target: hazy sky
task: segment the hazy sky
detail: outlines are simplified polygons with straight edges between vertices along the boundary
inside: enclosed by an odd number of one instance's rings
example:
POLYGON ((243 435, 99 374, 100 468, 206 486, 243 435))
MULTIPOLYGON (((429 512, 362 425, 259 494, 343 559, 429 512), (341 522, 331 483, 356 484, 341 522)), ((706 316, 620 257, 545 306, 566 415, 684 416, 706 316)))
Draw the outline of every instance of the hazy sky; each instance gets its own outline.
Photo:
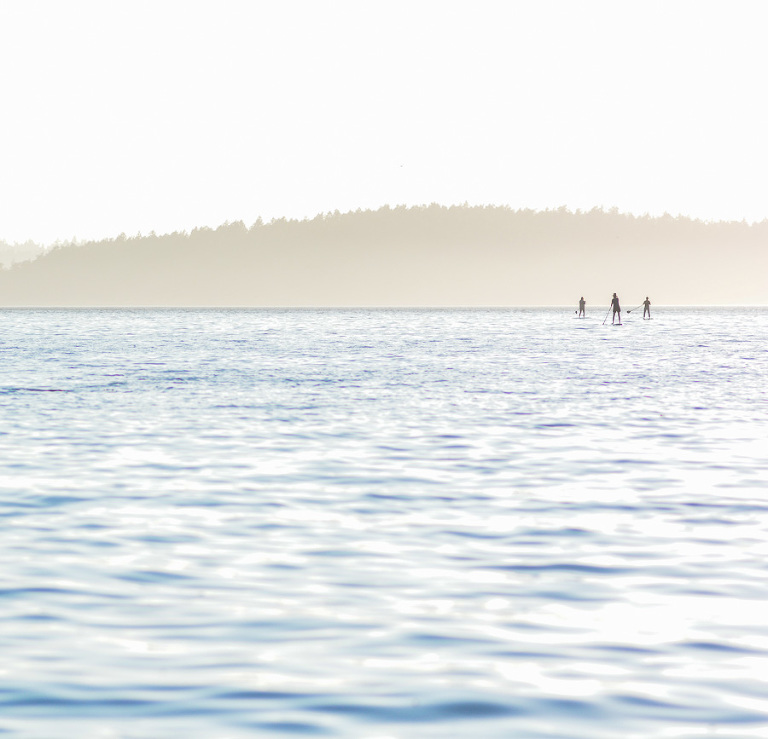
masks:
POLYGON ((0 0, 0 239, 41 241, 169 231, 238 220, 306 215, 399 203, 490 203, 532 208, 614 206, 637 213, 682 213, 704 218, 762 220, 768 213, 767 3, 732 0, 595 1, 563 0, 123 0, 0 0))

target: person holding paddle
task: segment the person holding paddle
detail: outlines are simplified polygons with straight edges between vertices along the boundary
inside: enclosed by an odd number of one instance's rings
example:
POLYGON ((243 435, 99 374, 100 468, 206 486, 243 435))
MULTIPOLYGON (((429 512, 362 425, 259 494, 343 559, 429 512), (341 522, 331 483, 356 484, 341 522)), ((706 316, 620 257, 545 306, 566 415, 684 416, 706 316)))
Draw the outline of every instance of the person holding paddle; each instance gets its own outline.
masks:
POLYGON ((645 300, 642 304, 644 309, 643 312, 643 319, 645 319, 647 313, 649 320, 650 318, 650 306, 651 304, 649 299, 647 295, 645 300))
POLYGON ((586 306, 585 300, 582 295, 579 301, 579 308, 578 317, 585 317, 585 304, 586 306))
POLYGON ((612 325, 614 322, 618 313, 618 323, 621 324, 621 311, 619 299, 614 291, 611 303, 611 308, 613 312, 612 319, 612 325))

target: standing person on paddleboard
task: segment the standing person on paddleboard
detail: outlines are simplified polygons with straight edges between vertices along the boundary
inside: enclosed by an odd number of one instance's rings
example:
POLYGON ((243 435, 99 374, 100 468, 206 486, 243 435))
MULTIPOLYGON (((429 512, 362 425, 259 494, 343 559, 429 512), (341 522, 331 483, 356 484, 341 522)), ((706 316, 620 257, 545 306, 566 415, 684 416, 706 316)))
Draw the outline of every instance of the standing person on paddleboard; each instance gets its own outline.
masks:
POLYGON ((585 317, 585 304, 586 306, 585 300, 582 295, 579 301, 579 314, 578 312, 579 317, 585 317))
POLYGON ((618 323, 621 324, 621 311, 619 299, 614 291, 611 303, 611 308, 613 312, 612 319, 612 325, 614 322, 618 313, 618 323))
POLYGON ((643 305, 644 309, 643 314, 643 319, 645 319, 647 313, 649 320, 650 318, 650 307, 651 303, 647 295, 646 298, 642 305, 643 305))

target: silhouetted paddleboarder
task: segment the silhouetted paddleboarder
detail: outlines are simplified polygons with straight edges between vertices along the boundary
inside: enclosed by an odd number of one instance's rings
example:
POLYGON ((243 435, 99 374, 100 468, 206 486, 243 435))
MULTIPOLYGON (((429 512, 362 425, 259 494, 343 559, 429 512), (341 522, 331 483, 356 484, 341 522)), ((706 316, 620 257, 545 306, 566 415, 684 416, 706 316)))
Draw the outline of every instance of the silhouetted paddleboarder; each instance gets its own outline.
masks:
POLYGON ((650 318, 650 307, 651 303, 647 295, 645 300, 642 304, 644 309, 643 312, 643 319, 645 319, 647 313, 649 320, 650 318))
POLYGON ((582 295, 579 301, 579 317, 585 317, 585 304, 586 306, 585 300, 582 295))
POLYGON ((611 308, 613 312, 612 319, 612 324, 614 324, 617 315, 618 313, 618 323, 621 324, 621 311, 619 299, 614 291, 611 303, 611 308))

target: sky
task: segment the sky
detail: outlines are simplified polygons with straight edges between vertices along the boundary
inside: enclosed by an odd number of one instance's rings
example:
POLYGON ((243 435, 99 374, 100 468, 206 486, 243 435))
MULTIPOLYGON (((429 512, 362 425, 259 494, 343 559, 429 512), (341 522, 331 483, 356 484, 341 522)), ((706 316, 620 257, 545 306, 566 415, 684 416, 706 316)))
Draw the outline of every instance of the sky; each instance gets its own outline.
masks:
POLYGON ((0 239, 10 242, 86 239, 217 226, 226 221, 311 217, 319 213, 402 204, 490 204, 533 209, 613 207, 638 214, 682 214, 706 220, 761 220, 768 217, 768 106, 764 103, 768 50, 764 35, 768 6, 761 0, 625 0, 112 0, 0 0, 0 239))

